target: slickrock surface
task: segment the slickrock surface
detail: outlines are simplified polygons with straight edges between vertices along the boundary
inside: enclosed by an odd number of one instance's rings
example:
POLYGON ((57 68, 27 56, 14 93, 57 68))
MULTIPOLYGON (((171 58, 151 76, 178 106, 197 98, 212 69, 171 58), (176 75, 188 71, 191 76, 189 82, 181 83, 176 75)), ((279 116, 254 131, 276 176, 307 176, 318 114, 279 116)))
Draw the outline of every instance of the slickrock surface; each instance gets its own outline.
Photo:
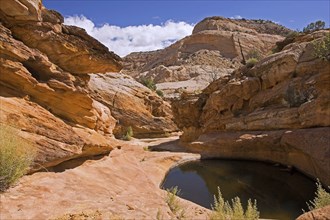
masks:
POLYGON ((305 41, 298 41, 288 45, 281 51, 263 59, 252 68, 243 67, 233 72, 231 76, 223 77, 209 85, 199 96, 183 96, 182 99, 173 103, 173 110, 176 123, 184 132, 181 140, 185 142, 193 142, 186 147, 201 153, 218 157, 241 158, 246 156, 250 159, 256 159, 273 161, 295 166, 311 176, 319 178, 326 184, 330 184, 330 100, 329 85, 330 79, 330 61, 314 57, 314 42, 325 38, 328 30, 316 32, 304 37, 305 41), (213 139, 203 138, 203 134, 207 135, 212 133, 213 139), (248 136, 246 141, 244 133, 248 136))
MULTIPOLYGON (((1 219, 71 219, 79 216, 83 219, 131 219, 156 219, 157 215, 163 219, 176 219, 175 215, 171 211, 165 201, 166 191, 160 189, 159 187, 167 171, 177 163, 199 158, 199 155, 186 153, 152 152, 144 150, 143 147, 161 144, 162 142, 174 140, 176 137, 145 143, 138 141, 128 144, 124 142, 117 145, 120 149, 116 148, 109 155, 99 160, 87 161, 81 166, 58 173, 46 172, 36 173, 23 177, 18 185, 1 195, 1 219)), ((208 210, 188 201, 178 198, 180 206, 185 209, 185 218, 190 219, 207 219, 208 210)))
POLYGON ((229 74, 236 68, 241 66, 241 62, 242 58, 239 44, 241 44, 242 50, 246 59, 250 57, 252 52, 256 52, 259 56, 263 57, 270 53, 276 42, 283 40, 285 35, 292 31, 269 21, 237 20, 228 19, 220 17, 211 17, 205 19, 196 25, 191 35, 179 41, 164 49, 150 52, 132 53, 122 59, 124 67, 122 72, 130 75, 139 80, 146 78, 152 78, 157 85, 157 88, 165 91, 165 97, 170 98, 177 97, 184 90, 190 93, 198 93, 210 83, 219 78, 229 74))
POLYGON ((323 208, 317 209, 310 212, 308 212, 298 217, 297 220, 310 220, 314 219, 325 220, 329 219, 330 213, 330 205, 327 206, 323 208))

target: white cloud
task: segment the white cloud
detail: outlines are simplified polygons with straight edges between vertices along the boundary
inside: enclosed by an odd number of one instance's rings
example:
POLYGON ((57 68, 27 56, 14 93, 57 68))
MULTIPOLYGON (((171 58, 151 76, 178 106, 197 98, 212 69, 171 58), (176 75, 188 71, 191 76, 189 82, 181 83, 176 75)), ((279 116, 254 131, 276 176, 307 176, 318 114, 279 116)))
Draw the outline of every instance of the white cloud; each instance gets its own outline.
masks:
POLYGON ((242 19, 243 17, 239 15, 235 15, 235 16, 229 18, 234 19, 242 19))
POLYGON ((163 48, 168 46, 178 40, 192 33, 193 25, 185 22, 177 22, 170 20, 166 21, 165 24, 159 25, 152 25, 154 24, 122 27, 106 24, 99 27, 95 26, 94 22, 83 16, 71 16, 65 18, 65 24, 70 25, 74 25, 83 28, 92 36, 97 39, 111 50, 121 56, 124 56, 132 52, 143 51, 149 51, 163 48))

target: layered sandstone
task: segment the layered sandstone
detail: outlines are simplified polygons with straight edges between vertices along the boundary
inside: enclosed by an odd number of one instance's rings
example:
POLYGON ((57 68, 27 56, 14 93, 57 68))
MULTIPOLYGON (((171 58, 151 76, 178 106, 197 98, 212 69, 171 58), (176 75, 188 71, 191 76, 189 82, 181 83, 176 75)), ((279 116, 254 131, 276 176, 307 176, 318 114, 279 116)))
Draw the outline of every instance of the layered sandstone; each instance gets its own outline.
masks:
POLYGON ((145 136, 151 134, 157 136, 178 130, 172 120, 171 108, 154 93, 131 78, 126 76, 121 76, 117 73, 107 74, 109 72, 118 72, 121 68, 120 57, 110 51, 103 45, 88 35, 83 29, 63 24, 63 17, 57 12, 45 9, 38 0, 25 1, 13 0, 0 2, 0 75, 1 123, 15 127, 19 135, 32 142, 39 149, 35 162, 35 168, 52 166, 61 162, 72 158, 109 152, 116 143, 113 133, 119 138, 125 133, 128 126, 132 126, 137 136, 145 136))
POLYGON ((123 63, 124 67, 122 72, 130 75, 139 80, 146 78, 153 79, 159 89, 165 91, 165 97, 176 97, 184 90, 190 93, 197 93, 204 88, 211 82, 230 73, 236 68, 240 67, 242 59, 241 50, 246 59, 253 53, 261 57, 266 56, 275 45, 276 42, 283 40, 283 35, 291 32, 290 30, 270 22, 261 22, 246 20, 238 20, 216 17, 212 17, 203 20, 195 26, 193 34, 181 40, 162 50, 139 53, 132 53, 125 57, 123 63), (276 30, 283 30, 277 34, 276 30))
POLYGON ((184 98, 173 103, 173 109, 177 125, 185 131, 181 141, 189 142, 187 148, 201 153, 205 156, 267 160, 295 166, 311 176, 319 178, 326 184, 330 184, 330 148, 329 144, 330 140, 329 132, 330 120, 330 97, 328 92, 330 77, 330 64, 328 60, 317 58, 314 54, 314 42, 324 39, 329 31, 319 31, 303 38, 305 41, 297 41, 288 45, 281 51, 264 58, 252 68, 243 67, 235 71, 231 75, 223 77, 209 85, 199 96, 184 98))
POLYGON ((116 125, 113 132, 118 138, 125 134, 128 127, 132 128, 134 133, 134 137, 155 137, 165 135, 178 130, 172 119, 173 118, 170 105, 162 100, 158 95, 151 91, 146 87, 139 83, 129 76, 123 75, 116 73, 107 73, 109 74, 90 75, 90 79, 88 83, 89 93, 93 99, 98 101, 107 107, 111 110, 111 114, 116 120, 116 125))

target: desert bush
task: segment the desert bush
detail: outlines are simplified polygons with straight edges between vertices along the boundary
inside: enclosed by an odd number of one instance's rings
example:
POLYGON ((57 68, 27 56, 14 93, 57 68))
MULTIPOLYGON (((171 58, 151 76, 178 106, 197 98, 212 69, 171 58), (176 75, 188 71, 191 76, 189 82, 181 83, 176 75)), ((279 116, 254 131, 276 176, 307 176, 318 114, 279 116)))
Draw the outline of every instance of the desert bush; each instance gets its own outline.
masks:
POLYGON ((249 51, 246 56, 247 59, 255 58, 255 59, 259 60, 261 59, 261 55, 259 51, 254 49, 253 49, 249 51))
POLYGON ((173 188, 171 188, 166 190, 167 192, 166 196, 165 201, 169 207, 172 212, 172 213, 176 215, 178 219, 183 219, 185 216, 185 210, 180 206, 178 201, 176 197, 178 194, 179 196, 180 191, 177 186, 173 188))
MULTIPOLYGON (((307 207, 308 205, 309 210, 312 210, 324 207, 328 205, 330 205, 330 193, 327 192, 322 186, 319 180, 317 180, 316 186, 317 184, 317 189, 315 193, 315 198, 311 201, 307 202, 307 207)), ((330 190, 330 188, 328 185, 328 189, 330 190)))
POLYGON ((318 58, 320 58, 324 60, 329 60, 330 58, 330 34, 328 33, 322 40, 316 41, 312 44, 314 44, 314 56, 318 58))
POLYGON ((157 90, 155 89, 157 89, 153 79, 151 78, 143 78, 142 80, 141 78, 141 83, 145 86, 149 88, 150 90, 155 91, 157 90))
POLYGON ((162 90, 156 90, 157 95, 161 97, 164 97, 164 94, 162 90))
POLYGON ((130 126, 126 129, 126 133, 123 137, 124 140, 129 141, 132 139, 133 135, 134 135, 133 130, 131 126, 130 126))
POLYGON ((14 129, 4 125, 0 125, 0 185, 0 191, 2 192, 4 191, 17 182, 18 179, 24 175, 27 171, 33 160, 35 156, 35 148, 28 142, 22 138, 18 137, 14 129))
POLYGON ((311 32, 323 29, 325 28, 325 22, 320 20, 319 20, 315 22, 313 22, 309 24, 305 27, 303 28, 303 32, 311 32))
POLYGON ((234 220, 238 219, 253 220, 259 219, 259 213, 257 209, 256 201, 255 200, 253 204, 250 199, 249 201, 248 199, 248 204, 245 213, 240 200, 237 196, 233 200, 232 198, 231 204, 223 199, 219 186, 218 189, 218 197, 214 196, 214 206, 211 207, 213 211, 210 216, 210 220, 234 220))
POLYGON ((251 59, 248 59, 246 63, 246 67, 251 68, 258 62, 258 59, 254 58, 249 58, 251 59))

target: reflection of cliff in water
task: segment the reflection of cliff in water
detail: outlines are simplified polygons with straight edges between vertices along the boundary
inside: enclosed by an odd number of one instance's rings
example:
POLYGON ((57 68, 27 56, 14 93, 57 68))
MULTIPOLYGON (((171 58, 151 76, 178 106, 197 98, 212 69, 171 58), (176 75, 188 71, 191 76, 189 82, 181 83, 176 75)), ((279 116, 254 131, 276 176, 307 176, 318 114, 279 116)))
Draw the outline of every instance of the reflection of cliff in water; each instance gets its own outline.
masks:
POLYGON ((182 192, 182 197, 195 202, 208 208, 213 202, 213 195, 217 193, 217 186, 220 186, 223 197, 227 200, 239 196, 245 207, 249 198, 256 199, 258 203, 258 208, 261 213, 261 217, 268 218, 290 219, 296 217, 302 213, 302 209, 307 209, 306 202, 314 197, 314 193, 316 188, 314 182, 305 176, 298 172, 286 172, 283 167, 266 164, 261 162, 224 160, 206 160, 204 161, 196 161, 184 164, 172 170, 168 175, 164 182, 164 187, 178 186, 182 192), (192 193, 204 191, 209 195, 199 195, 193 196, 190 200, 192 193), (173 171, 175 178, 170 178, 173 171), (186 190, 187 185, 193 185, 186 190), (205 187, 205 190, 197 189, 205 187), (193 178, 194 174, 197 177, 193 178))

